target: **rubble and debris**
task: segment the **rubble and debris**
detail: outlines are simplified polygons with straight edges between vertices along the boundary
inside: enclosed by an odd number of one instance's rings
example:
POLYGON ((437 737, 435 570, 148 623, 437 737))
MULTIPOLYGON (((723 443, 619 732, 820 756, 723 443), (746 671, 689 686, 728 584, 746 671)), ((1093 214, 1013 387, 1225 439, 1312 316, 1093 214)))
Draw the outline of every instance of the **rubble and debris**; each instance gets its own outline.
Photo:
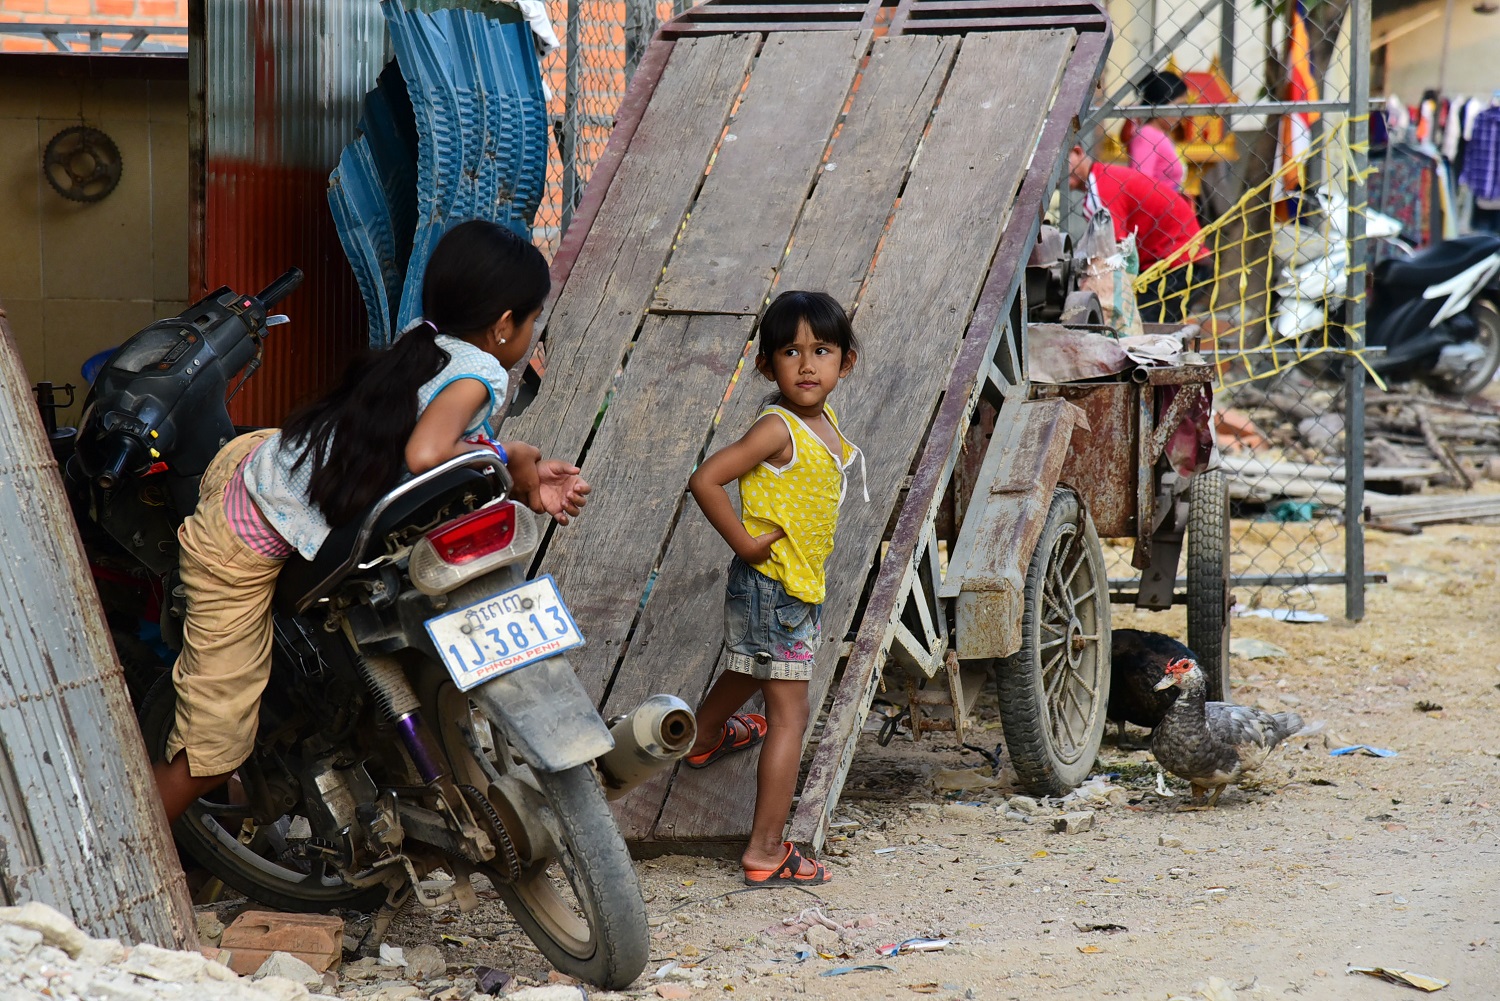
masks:
POLYGON ((1087 832, 1093 829, 1095 818, 1095 811, 1077 811, 1068 813, 1054 819, 1053 828, 1055 832, 1073 835, 1087 832))
POLYGON ((1442 989, 1449 985, 1449 981, 1403 969, 1380 967, 1350 967, 1345 972, 1349 974, 1360 973, 1406 986, 1414 987, 1427 992, 1434 992, 1442 989))
POLYGON ((1345 756, 1360 753, 1369 756, 1386 758, 1398 756, 1398 751, 1386 749, 1364 744, 1353 745, 1335 748, 1329 751, 1331 756, 1345 756))

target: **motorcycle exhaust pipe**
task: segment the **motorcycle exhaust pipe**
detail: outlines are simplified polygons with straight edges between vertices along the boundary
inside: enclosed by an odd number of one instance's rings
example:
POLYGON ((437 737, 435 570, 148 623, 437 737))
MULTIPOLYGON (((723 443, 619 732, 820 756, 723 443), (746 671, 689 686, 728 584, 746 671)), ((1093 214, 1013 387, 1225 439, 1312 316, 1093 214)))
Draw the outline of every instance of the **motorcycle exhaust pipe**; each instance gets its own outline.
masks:
POLYGON ((614 721, 609 730, 616 745, 595 761, 608 799, 619 799, 658 772, 674 763, 689 751, 696 737, 697 726, 693 712, 683 700, 672 695, 658 694, 648 698, 634 710, 614 721))

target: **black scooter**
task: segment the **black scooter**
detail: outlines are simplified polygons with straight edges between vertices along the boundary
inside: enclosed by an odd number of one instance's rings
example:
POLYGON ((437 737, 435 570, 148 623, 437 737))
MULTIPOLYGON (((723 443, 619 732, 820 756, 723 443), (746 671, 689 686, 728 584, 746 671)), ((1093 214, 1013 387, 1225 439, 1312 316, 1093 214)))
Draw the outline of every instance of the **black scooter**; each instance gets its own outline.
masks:
POLYGON ((1500 365, 1500 235, 1476 234, 1446 241, 1411 256, 1381 260, 1374 268, 1370 309, 1367 318, 1367 345, 1386 348, 1367 357, 1372 369, 1381 376, 1398 381, 1418 378, 1440 391, 1462 398, 1479 393, 1490 383, 1500 365))

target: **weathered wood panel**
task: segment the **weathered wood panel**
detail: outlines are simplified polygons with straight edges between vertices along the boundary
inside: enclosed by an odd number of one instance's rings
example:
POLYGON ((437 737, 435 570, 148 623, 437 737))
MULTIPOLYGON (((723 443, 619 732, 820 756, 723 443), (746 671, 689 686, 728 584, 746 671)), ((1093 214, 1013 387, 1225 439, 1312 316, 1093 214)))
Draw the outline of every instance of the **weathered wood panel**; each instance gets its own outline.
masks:
POLYGON ((755 65, 742 105, 737 111, 653 302, 653 308, 666 312, 758 313, 810 189, 871 37, 866 31, 780 33, 769 36, 755 65))
POLYGON ((958 49, 957 37, 908 36, 877 39, 847 114, 792 239, 790 250, 777 275, 777 289, 820 289, 830 292, 848 309, 852 309, 872 262, 877 244, 894 209, 906 173, 958 49))
MULTIPOLYGON (((828 159, 839 168, 823 174, 793 234, 791 254, 777 279, 777 288, 821 288, 831 290, 847 308, 852 308, 957 48, 957 39, 917 37, 878 40, 828 159)), ((627 711, 650 693, 671 691, 695 705, 706 690, 720 653, 723 586, 729 550, 690 499, 677 523, 655 586, 605 706, 606 714, 627 711)), ((748 369, 731 397, 709 447, 718 448, 738 438, 749 427, 772 384, 748 369)), ((617 804, 616 811, 628 839, 649 836, 669 783, 663 775, 617 804)))
POLYGON ((576 671, 595 701, 601 700, 638 610, 650 572, 656 564, 718 406, 740 360, 753 323, 753 316, 648 316, 619 388, 616 403, 608 409, 582 470, 594 489, 586 512, 573 525, 556 530, 540 569, 555 575, 588 644, 570 656, 576 671))
POLYGON ((758 42, 756 36, 716 36, 677 43, 649 104, 547 323, 547 371, 536 400, 523 413, 505 423, 503 435, 535 443, 546 456, 577 460, 659 278, 677 232, 697 193, 712 152, 744 83, 758 42))
POLYGON ((880 671, 899 602, 914 574, 914 561, 928 541, 928 523, 938 515, 945 487, 959 459, 965 430, 988 381, 991 365, 997 366, 1002 383, 1018 378, 1025 355, 1024 327, 1014 330, 1006 315, 1013 317, 1025 261, 1039 229, 1041 208, 1066 166, 1065 150, 1078 116, 1087 105, 1108 48, 1108 37, 1100 33, 1080 34, 1062 76, 1052 108, 1038 138, 1032 163, 1017 193, 1011 221, 1004 232, 947 381, 929 438, 897 516, 886 559, 874 581, 869 603, 876 610, 863 617, 807 775, 790 830, 790 837, 817 850, 821 847, 881 675, 880 671))
MULTIPOLYGON (((966 37, 855 319, 866 349, 845 393, 838 400, 850 437, 866 450, 871 504, 847 503, 828 570, 829 594, 824 609, 825 644, 816 663, 810 699, 818 707, 836 666, 839 641, 849 627, 864 579, 877 554, 882 532, 940 394, 1003 231, 1072 46, 1071 30, 973 35, 966 37)), ((656 837, 675 840, 742 837, 750 828, 755 755, 736 755, 703 772, 679 770, 656 828, 656 837)))

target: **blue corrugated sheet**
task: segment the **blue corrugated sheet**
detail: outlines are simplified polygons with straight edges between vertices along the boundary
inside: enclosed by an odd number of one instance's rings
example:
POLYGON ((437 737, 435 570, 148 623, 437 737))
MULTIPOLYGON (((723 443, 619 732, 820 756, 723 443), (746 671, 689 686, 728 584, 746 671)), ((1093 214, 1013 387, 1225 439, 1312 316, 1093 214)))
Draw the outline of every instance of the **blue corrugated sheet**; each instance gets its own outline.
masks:
POLYGON ((548 148, 546 108, 540 70, 529 28, 523 23, 504 23, 470 10, 408 11, 396 0, 381 3, 397 58, 366 98, 359 139, 346 147, 330 180, 329 199, 340 237, 367 305, 371 345, 381 346, 421 313, 420 286, 424 266, 437 239, 451 226, 472 218, 490 219, 527 236, 543 195, 548 148))

